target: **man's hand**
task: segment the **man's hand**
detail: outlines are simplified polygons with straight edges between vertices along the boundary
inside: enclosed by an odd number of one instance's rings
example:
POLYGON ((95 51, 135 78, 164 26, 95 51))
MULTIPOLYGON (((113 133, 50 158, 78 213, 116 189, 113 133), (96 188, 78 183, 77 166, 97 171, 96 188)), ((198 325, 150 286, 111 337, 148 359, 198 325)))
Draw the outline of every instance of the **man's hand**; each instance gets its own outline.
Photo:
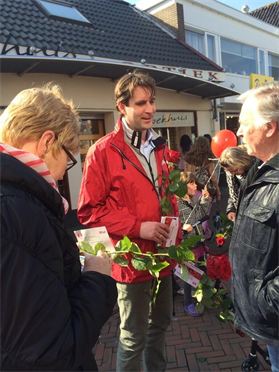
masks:
POLYGON ((112 259, 104 252, 100 251, 98 251, 97 256, 94 256, 90 254, 84 253, 85 258, 84 265, 84 270, 82 271, 93 271, 110 276, 111 274, 112 263, 112 259))
POLYGON ((158 222, 153 221, 143 222, 141 223, 140 232, 140 238, 148 240, 152 240, 161 245, 164 245, 169 236, 169 226, 165 224, 158 222))
POLYGON ((227 213, 227 215, 228 219, 234 222, 235 222, 236 217, 236 213, 234 212, 231 212, 227 213))

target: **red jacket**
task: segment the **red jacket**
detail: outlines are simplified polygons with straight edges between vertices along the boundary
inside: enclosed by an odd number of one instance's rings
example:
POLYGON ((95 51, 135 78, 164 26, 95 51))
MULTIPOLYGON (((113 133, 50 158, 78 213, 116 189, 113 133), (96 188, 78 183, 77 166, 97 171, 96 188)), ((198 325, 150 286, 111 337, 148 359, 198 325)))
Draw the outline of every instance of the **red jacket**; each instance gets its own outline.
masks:
MULTIPOLYGON (((161 221, 160 197, 151 181, 147 176, 140 162, 134 152, 124 140, 124 132, 122 127, 121 120, 119 120, 114 131, 103 137, 90 148, 85 161, 78 206, 78 217, 81 223, 91 227, 106 226, 109 234, 114 243, 127 236, 140 247, 143 252, 149 251, 156 252, 156 243, 152 241, 139 239, 141 223, 145 221, 161 221)), ((114 263, 113 268, 113 276, 115 280, 126 283, 147 281, 152 278, 148 271, 137 271, 130 265, 124 268, 114 263)), ((160 185, 162 172, 167 175, 168 171, 164 156, 165 144, 163 143, 154 148, 158 171, 159 187, 160 185)), ((162 271, 161 276, 169 275, 173 266, 171 265, 162 271)))

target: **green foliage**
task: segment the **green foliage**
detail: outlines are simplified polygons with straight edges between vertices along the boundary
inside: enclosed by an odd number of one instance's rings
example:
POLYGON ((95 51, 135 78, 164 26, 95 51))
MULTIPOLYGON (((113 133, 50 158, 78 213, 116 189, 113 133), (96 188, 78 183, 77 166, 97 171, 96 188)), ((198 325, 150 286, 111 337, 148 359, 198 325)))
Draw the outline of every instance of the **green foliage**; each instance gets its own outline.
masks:
POLYGON ((162 215, 166 215, 172 211, 172 205, 170 199, 166 196, 162 197, 160 204, 161 204, 162 215))
POLYGON ((218 288, 215 288, 215 282, 209 278, 204 274, 200 282, 193 295, 197 301, 197 309, 204 307, 212 309, 218 309, 219 311, 217 316, 220 320, 225 321, 232 320, 233 318, 232 312, 231 310, 232 306, 232 302, 230 298, 226 289, 222 287, 218 288))
POLYGON ((221 216, 221 232, 225 234, 224 235, 225 239, 231 236, 233 228, 234 223, 230 220, 228 219, 226 214, 225 213, 221 213, 220 218, 221 216))
POLYGON ((131 261, 132 266, 137 270, 141 271, 144 270, 149 270, 152 266, 152 259, 149 257, 134 257, 136 258, 132 258, 131 261))
POLYGON ((81 252, 83 252, 88 253, 93 255, 97 255, 97 254, 99 250, 104 251, 105 251, 105 247, 104 244, 100 243, 97 243, 94 247, 89 243, 85 241, 82 241, 78 243, 81 252))
POLYGON ((175 169, 171 171, 170 172, 167 179, 164 175, 162 178, 162 188, 163 194, 160 202, 161 206, 162 214, 165 215, 173 212, 173 208, 171 203, 170 198, 171 195, 175 195, 179 197, 184 197, 187 191, 187 186, 184 182, 180 180, 180 170, 176 169, 175 169))

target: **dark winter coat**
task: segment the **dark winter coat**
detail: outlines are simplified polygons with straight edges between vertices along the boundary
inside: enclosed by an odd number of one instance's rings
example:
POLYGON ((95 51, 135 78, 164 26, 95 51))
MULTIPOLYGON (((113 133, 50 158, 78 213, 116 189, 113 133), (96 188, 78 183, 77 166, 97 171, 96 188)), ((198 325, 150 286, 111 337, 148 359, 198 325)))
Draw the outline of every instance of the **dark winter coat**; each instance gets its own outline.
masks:
POLYGON ((114 281, 108 276, 93 271, 81 273, 78 250, 72 237, 68 234, 63 225, 63 207, 60 196, 40 175, 11 156, 0 153, 1 173, 1 370, 65 370, 97 370, 92 348, 98 339, 101 328, 112 312, 116 299, 116 290, 114 281))
POLYGON ((279 153, 260 168, 256 170, 257 164, 250 171, 240 193, 240 200, 230 248, 230 256, 233 274, 232 285, 232 293, 235 310, 235 323, 237 328, 241 328, 244 332, 258 340, 262 340, 268 344, 279 343, 279 273, 278 250, 279 202, 279 153))

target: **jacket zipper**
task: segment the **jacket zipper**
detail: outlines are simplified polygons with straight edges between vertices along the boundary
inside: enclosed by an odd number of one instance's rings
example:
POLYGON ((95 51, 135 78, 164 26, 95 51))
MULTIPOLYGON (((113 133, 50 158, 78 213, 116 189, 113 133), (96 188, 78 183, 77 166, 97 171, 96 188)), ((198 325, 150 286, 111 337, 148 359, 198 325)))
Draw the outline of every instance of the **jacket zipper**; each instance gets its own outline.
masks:
MULTIPOLYGON (((158 192, 154 183, 153 182, 155 182, 153 172, 151 167, 144 155, 143 155, 148 164, 151 173, 152 179, 152 181, 150 179, 141 169, 124 154, 115 144, 111 143, 111 147, 112 145, 123 159, 124 158, 127 161, 143 175, 152 185, 154 189, 159 200, 160 200, 160 196, 158 192)), ((124 168, 125 170, 125 167, 124 168)))
MULTIPOLYGON (((141 152, 141 154, 146 161, 148 165, 150 173, 152 180, 153 185, 154 183, 154 185, 156 189, 156 185, 154 176, 152 168, 149 161, 148 160, 145 156, 145 154, 144 156, 141 152)), ((151 154, 154 150, 154 148, 150 151, 150 156, 151 154)), ((155 160, 156 162, 156 159, 155 160)))

